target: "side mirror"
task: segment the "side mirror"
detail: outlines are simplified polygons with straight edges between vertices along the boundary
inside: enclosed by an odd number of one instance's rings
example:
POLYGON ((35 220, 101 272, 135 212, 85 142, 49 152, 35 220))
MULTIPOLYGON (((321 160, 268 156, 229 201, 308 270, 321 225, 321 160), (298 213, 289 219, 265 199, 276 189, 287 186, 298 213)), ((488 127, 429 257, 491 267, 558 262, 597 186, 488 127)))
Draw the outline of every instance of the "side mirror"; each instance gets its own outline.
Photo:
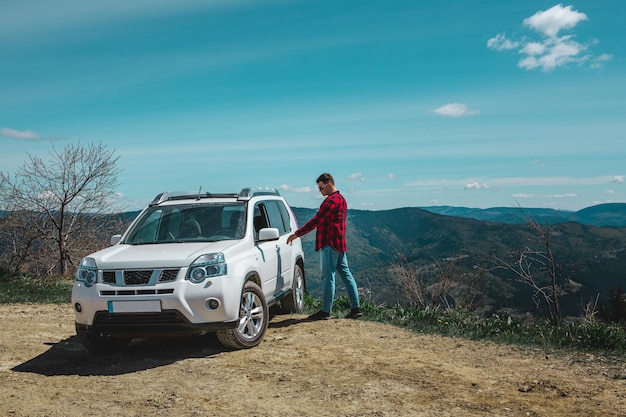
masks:
POLYGON ((120 234, 115 234, 117 235, 113 235, 110 240, 110 243, 112 246, 118 244, 121 240, 122 235, 120 234))
POLYGON ((278 240, 279 238, 279 230, 276 228, 264 228, 259 231, 258 240, 261 241, 265 241, 278 240))

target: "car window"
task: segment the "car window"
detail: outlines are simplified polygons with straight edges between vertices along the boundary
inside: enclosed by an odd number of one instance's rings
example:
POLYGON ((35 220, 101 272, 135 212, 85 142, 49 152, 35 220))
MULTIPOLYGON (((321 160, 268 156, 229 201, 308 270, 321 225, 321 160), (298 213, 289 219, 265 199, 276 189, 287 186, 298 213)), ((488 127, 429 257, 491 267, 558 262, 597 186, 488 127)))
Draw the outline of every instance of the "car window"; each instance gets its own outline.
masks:
POLYGON ((245 232, 245 211, 242 203, 217 203, 215 204, 198 204, 172 205, 151 208, 143 213, 141 217, 130 232, 125 243, 132 244, 166 243, 174 241, 178 242, 191 241, 208 241, 234 239, 242 239, 245 232))
POLYGON ((288 230, 286 226, 284 221, 283 216, 279 207, 278 201, 266 201, 267 212, 269 217, 270 226, 278 229, 280 235, 285 234, 288 230))
POLYGON ((157 235, 161 222, 163 211, 161 210, 155 210, 142 217, 127 239, 127 242, 131 242, 137 244, 152 242, 158 239, 157 235))
POLYGON ((266 207, 264 203, 256 203, 254 207, 254 212, 253 210, 254 216, 253 221, 254 231, 254 235, 255 239, 258 239, 258 234, 261 229, 269 227, 269 225, 266 207))
POLYGON ((276 201, 277 205, 279 209, 283 222, 286 232, 291 232, 291 220, 289 212, 282 201, 276 201))

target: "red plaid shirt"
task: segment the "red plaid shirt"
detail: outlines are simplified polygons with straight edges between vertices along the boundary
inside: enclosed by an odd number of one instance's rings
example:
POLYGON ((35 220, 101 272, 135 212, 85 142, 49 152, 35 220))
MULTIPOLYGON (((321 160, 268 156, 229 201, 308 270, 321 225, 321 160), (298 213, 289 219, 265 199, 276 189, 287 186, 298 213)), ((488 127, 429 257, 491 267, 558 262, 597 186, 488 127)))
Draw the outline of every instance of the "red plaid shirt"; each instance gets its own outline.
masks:
POLYGON ((330 246, 335 250, 339 252, 347 252, 346 233, 346 226, 347 204, 345 199, 337 190, 327 196, 321 205, 317 213, 304 225, 294 233, 300 237, 317 228, 315 250, 317 251, 326 246, 330 246))

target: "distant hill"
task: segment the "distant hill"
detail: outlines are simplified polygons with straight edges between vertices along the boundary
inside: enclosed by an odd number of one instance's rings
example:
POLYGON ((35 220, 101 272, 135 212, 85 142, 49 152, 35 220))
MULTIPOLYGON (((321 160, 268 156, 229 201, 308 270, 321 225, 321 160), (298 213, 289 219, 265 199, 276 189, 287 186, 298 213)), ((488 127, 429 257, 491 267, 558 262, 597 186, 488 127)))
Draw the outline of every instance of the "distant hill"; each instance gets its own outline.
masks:
MULTIPOLYGON (((383 211, 349 210, 348 228, 349 261, 359 285, 372 301, 392 305, 400 301, 398 290, 390 280, 389 268, 403 258, 409 266, 423 270, 433 269, 436 263, 450 259, 457 259, 458 274, 476 274, 477 268, 490 268, 494 253, 501 257, 510 256, 513 251, 533 244, 534 236, 524 222, 512 220, 517 213, 502 211, 498 218, 509 219, 509 222, 442 215, 421 208, 403 208, 383 211)), ((568 221, 560 223, 550 220, 558 227, 551 247, 567 273, 575 269, 573 280, 568 285, 562 300, 564 314, 578 315, 580 307, 600 294, 600 301, 605 300, 610 287, 626 287, 626 228, 612 227, 601 227, 568 221)), ((515 311, 521 313, 536 310, 528 288, 514 281, 510 273, 499 271, 483 275, 479 294, 484 312, 515 311)), ((318 256, 314 251, 314 232, 303 238, 306 257, 307 282, 312 293, 317 296, 321 293, 318 256)), ((604 218, 613 221, 620 216, 608 216, 608 206, 587 212, 573 213, 586 220, 604 218)), ((313 215, 315 210, 293 208, 301 226, 313 215)), ((523 210, 528 215, 554 215, 557 211, 523 210)), ((494 219, 497 209, 490 212, 494 219)))
POLYGON ((597 226, 603 226, 626 227, 626 203, 612 203, 608 204, 602 204, 586 208, 576 212, 539 208, 500 207, 483 209, 460 207, 443 206, 421 207, 423 209, 438 214, 467 218, 472 218, 485 221, 519 224, 525 223, 524 217, 532 217, 543 223, 547 222, 551 223, 576 222, 583 224, 597 226))

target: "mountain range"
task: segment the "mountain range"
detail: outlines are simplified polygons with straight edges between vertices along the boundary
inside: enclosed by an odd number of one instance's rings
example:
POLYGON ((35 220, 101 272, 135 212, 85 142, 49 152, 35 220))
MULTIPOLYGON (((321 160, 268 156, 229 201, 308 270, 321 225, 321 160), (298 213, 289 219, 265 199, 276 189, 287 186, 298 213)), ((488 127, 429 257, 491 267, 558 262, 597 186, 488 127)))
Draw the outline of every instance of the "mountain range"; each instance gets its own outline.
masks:
MULTIPOLYGON (((475 276, 474 298, 479 304, 478 309, 487 314, 506 312, 521 314, 541 315, 541 310, 536 304, 529 286, 519 282, 510 271, 493 270, 495 256, 504 259, 511 258, 525 247, 541 247, 542 243, 527 225, 529 217, 554 230, 550 244, 561 271, 563 282, 561 301, 564 316, 577 316, 587 303, 597 301, 596 306, 606 301, 611 288, 626 288, 626 204, 605 204, 574 212, 564 212, 546 209, 511 208, 475 209, 452 207, 403 208, 380 211, 348 210, 348 255, 351 268, 363 295, 375 303, 394 305, 405 301, 401 290, 393 278, 399 266, 414 273, 426 289, 436 284, 438 277, 435 271, 443 265, 453 263, 455 267, 449 268, 457 277, 475 276)), ((314 250, 314 232, 302 238, 307 260, 305 267, 308 289, 315 296, 321 295, 321 285, 318 256, 314 250)), ((303 224, 315 214, 316 210, 299 208, 293 208, 299 224, 303 224)), ((336 287, 342 288, 339 279, 336 287)))
POLYGON ((421 207, 423 209, 438 214, 489 221, 518 224, 525 223, 525 217, 533 217, 542 223, 546 221, 551 223, 576 222, 583 224, 597 226, 605 226, 626 227, 626 203, 609 203, 588 207, 578 211, 564 211, 551 209, 537 208, 505 207, 500 207, 483 209, 460 207, 443 206, 421 207))

